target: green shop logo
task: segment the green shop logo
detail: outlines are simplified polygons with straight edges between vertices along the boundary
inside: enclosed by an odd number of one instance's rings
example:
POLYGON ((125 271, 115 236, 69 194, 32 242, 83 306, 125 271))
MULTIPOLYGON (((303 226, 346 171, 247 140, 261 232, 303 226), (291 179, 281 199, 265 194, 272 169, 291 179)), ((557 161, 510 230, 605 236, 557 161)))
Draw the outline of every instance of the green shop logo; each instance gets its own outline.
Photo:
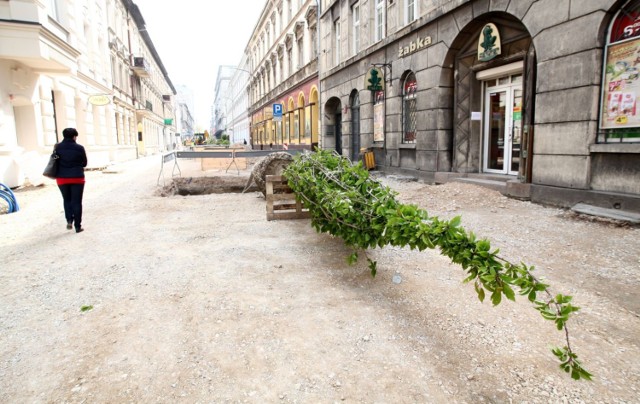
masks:
POLYGON ((487 23, 482 30, 478 42, 478 60, 483 61, 489 61, 501 54, 501 43, 500 36, 497 26, 491 23, 487 23))
POLYGON ((370 68, 365 76, 365 89, 372 91, 384 91, 384 77, 381 69, 375 67, 370 68))

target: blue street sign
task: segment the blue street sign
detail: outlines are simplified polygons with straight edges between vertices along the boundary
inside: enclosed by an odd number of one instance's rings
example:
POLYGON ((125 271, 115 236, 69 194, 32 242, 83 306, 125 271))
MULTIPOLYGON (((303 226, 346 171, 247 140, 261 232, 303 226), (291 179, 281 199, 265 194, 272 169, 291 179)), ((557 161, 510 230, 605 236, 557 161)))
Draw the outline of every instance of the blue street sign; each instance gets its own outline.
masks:
POLYGON ((274 118, 279 117, 281 118, 282 116, 282 105, 280 104, 273 104, 273 116, 274 118))

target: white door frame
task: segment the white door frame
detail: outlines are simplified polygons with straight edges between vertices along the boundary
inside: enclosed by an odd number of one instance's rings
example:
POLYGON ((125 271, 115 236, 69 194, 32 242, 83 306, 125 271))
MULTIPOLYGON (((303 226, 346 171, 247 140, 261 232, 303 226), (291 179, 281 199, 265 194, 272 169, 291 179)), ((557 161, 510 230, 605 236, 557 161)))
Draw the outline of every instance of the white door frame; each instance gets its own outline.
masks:
POLYGON ((487 87, 486 82, 482 84, 484 89, 483 104, 484 111, 483 140, 483 172, 510 175, 517 175, 518 171, 511 171, 513 155, 513 117, 514 97, 515 89, 522 88, 522 82, 499 85, 491 87, 487 87), (503 153, 503 169, 495 169, 489 168, 490 134, 489 130, 491 122, 490 99, 491 94, 504 92, 506 97, 505 114, 503 153))

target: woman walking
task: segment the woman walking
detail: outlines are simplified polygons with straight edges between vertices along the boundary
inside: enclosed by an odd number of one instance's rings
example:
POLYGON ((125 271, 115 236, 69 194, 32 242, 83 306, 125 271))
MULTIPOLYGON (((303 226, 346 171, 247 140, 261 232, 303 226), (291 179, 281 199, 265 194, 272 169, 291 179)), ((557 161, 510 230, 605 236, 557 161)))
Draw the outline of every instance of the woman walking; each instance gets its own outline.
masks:
POLYGON ((84 231, 81 225, 82 221, 82 202, 85 180, 84 169, 87 165, 87 157, 84 147, 75 142, 79 132, 74 128, 67 128, 62 131, 64 139, 56 145, 55 150, 59 157, 56 181, 62 195, 65 215, 67 223, 67 229, 71 230, 74 226, 77 233, 84 231))

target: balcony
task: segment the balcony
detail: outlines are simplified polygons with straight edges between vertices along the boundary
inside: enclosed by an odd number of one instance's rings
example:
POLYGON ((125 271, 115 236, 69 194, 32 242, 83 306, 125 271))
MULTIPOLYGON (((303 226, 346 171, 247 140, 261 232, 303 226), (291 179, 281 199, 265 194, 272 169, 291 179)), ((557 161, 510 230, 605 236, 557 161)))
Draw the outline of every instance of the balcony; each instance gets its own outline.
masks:
POLYGON ((150 77, 150 66, 147 60, 143 57, 134 57, 134 63, 132 67, 132 69, 137 76, 142 78, 146 78, 150 77))
MULTIPOLYGON (((75 75, 78 67, 78 62, 81 52, 69 44, 68 33, 62 26, 53 21, 46 27, 36 22, 24 21, 12 21, 3 16, 0 20, 0 60, 9 60, 16 61, 37 72, 43 72, 59 74, 70 74, 75 75)), ((37 15, 37 10, 30 10, 37 2, 21 2, 20 10, 29 11, 29 15, 37 15)), ((5 5, 11 2, 3 2, 1 7, 4 12, 5 5)), ((12 1, 11 8, 15 8, 12 1)), ((6 77, 2 76, 3 83, 6 77)))
POLYGON ((149 118, 154 116, 153 109, 153 104, 149 101, 148 100, 144 102, 144 105, 141 101, 136 102, 136 112, 139 117, 147 117, 149 118))

